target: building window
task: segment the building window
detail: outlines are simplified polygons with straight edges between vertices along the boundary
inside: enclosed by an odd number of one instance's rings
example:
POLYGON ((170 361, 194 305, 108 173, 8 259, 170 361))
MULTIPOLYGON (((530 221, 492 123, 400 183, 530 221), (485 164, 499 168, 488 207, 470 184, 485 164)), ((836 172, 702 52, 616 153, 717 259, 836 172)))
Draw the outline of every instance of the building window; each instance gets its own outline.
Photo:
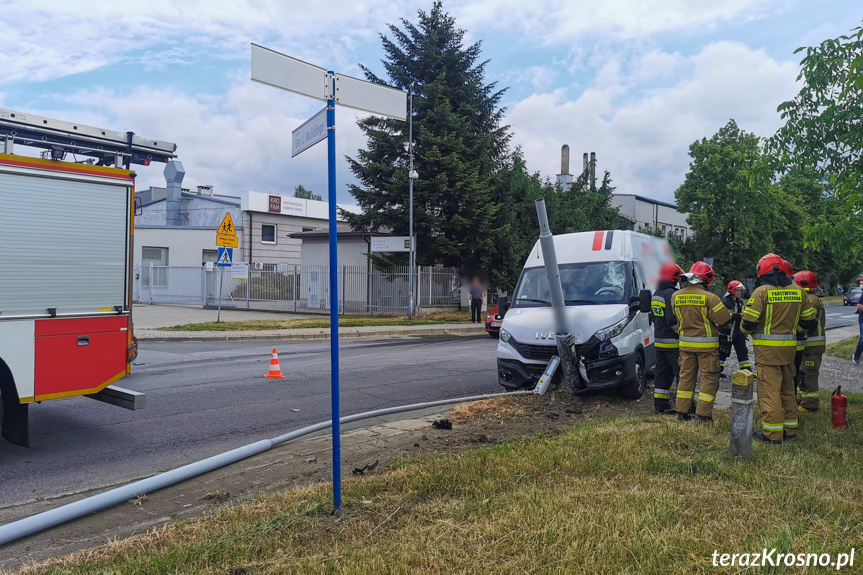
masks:
POLYGON ((167 247, 150 247, 144 246, 142 249, 142 268, 141 275, 142 285, 149 287, 150 285, 151 270, 149 269, 152 265, 152 284, 156 287, 167 287, 168 270, 166 269, 168 265, 168 257, 169 251, 167 247))
POLYGON ((206 265, 206 263, 210 262, 217 263, 218 255, 218 250, 204 249, 202 252, 202 266, 206 265))
POLYGON ((302 232, 312 232, 316 230, 316 228, 310 227, 302 227, 302 232))
POLYGON ((262 243, 276 243, 276 225, 268 224, 262 224, 261 229, 261 238, 262 243))

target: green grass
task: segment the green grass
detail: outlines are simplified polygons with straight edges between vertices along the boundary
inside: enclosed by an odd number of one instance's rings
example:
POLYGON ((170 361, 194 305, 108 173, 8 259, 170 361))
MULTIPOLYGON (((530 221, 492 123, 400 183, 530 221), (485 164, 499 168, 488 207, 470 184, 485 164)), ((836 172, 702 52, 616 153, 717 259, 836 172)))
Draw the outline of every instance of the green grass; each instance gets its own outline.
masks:
MULTIPOLYGON (((187 324, 164 328, 163 331, 254 331, 305 328, 330 328, 329 316, 320 318, 273 320, 257 320, 222 322, 210 322, 187 324)), ((440 312, 416 317, 410 322, 406 316, 371 315, 343 316, 339 318, 339 327, 388 326, 429 325, 466 322, 470 321, 470 314, 466 312, 440 312)))
POLYGON ((859 337, 854 337, 846 339, 828 345, 826 349, 827 353, 845 359, 851 359, 857 345, 859 337))
MULTIPOLYGON (((778 446, 755 444, 751 462, 732 458, 728 452, 729 415, 720 413, 714 426, 699 426, 660 416, 587 421, 556 435, 541 434, 499 445, 420 457, 398 464, 393 472, 345 480, 343 512, 331 516, 331 486, 324 484, 259 496, 206 518, 196 519, 27 569, 31 572, 94 574, 212 573, 238 575, 271 573, 342 574, 490 573, 679 574, 733 572, 711 567, 712 552, 744 553, 777 547, 779 553, 845 553, 863 541, 863 425, 840 431, 830 428, 827 410, 803 418, 799 441, 778 446)), ((863 395, 849 396, 852 419, 863 413, 863 395)), ((822 567, 793 573, 826 572, 822 567)), ((765 572, 787 573, 786 567, 765 572)))

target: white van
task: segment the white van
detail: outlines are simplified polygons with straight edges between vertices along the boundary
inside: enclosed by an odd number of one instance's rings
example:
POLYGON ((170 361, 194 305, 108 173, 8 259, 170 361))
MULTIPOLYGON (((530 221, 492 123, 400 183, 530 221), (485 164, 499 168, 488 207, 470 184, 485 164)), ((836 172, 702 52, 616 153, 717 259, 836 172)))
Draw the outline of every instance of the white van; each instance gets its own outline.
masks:
MULTIPOLYGON (((619 388, 624 397, 638 398, 643 394, 646 384, 646 372, 655 365, 654 332, 651 319, 640 300, 656 289, 660 265, 672 259, 670 247, 665 239, 630 231, 596 231, 553 236, 567 311, 566 315, 576 344, 580 377, 578 390, 619 388)), ((512 298, 506 300, 497 353, 499 383, 507 389, 533 388, 552 356, 557 355, 554 321, 541 246, 538 241, 530 252, 512 298)))

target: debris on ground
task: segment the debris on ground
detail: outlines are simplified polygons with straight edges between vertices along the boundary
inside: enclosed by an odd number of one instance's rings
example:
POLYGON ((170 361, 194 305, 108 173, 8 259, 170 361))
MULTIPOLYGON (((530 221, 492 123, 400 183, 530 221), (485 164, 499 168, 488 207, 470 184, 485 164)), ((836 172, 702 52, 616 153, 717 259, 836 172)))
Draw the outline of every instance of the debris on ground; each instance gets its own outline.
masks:
POLYGON ((353 475, 364 475, 366 471, 370 471, 374 469, 378 466, 379 460, 375 460, 375 461, 371 463, 367 463, 364 467, 360 468, 355 468, 353 471, 353 475))
POLYGON ((437 429, 452 430, 453 426, 451 421, 447 419, 437 420, 433 421, 432 426, 437 429))
POLYGON ((201 496, 200 499, 202 501, 224 501, 228 499, 230 495, 229 493, 222 490, 215 490, 217 491, 208 492, 201 496))

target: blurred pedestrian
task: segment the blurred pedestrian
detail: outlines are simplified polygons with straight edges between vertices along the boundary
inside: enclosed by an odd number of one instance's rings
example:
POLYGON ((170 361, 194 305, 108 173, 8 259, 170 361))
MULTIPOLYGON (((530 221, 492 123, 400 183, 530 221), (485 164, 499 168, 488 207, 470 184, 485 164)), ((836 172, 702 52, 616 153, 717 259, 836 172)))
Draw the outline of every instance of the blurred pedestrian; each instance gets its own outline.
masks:
POLYGON ((860 333, 860 337, 852 359, 855 364, 860 364, 861 354, 863 351, 863 294, 862 292, 857 304, 858 324, 860 333))
POLYGON ((471 322, 482 323, 482 307, 485 296, 485 291, 480 282, 479 277, 474 277, 472 284, 469 290, 469 294, 471 307, 471 322))

